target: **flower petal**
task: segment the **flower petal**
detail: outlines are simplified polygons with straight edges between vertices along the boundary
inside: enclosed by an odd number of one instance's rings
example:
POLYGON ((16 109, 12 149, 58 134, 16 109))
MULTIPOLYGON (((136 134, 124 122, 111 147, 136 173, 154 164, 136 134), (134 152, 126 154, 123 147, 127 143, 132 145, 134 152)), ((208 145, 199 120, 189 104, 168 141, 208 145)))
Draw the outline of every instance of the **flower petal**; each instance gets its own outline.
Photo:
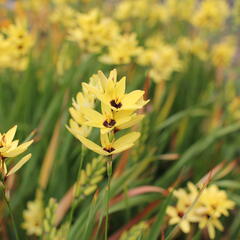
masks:
POLYGON ((1 154, 5 157, 15 157, 19 155, 25 151, 26 151, 28 147, 32 144, 33 140, 26 142, 20 145, 16 148, 4 153, 1 154))
POLYGON ((103 150, 101 147, 90 140, 82 136, 78 136, 77 138, 79 139, 84 146, 97 153, 102 155, 106 155, 106 156, 110 154, 108 152, 103 150))
POLYGON ((7 176, 9 176, 13 174, 19 170, 27 161, 31 158, 32 154, 29 154, 27 155, 20 160, 19 161, 14 167, 10 169, 10 170, 7 174, 7 176))
POLYGON ((118 139, 113 143, 113 147, 114 149, 118 149, 128 145, 134 144, 135 141, 140 137, 140 133, 138 132, 133 132, 129 133, 123 136, 118 139))
POLYGON ((17 129, 17 125, 16 125, 10 129, 5 135, 6 141, 6 145, 9 145, 12 141, 15 135, 17 129))

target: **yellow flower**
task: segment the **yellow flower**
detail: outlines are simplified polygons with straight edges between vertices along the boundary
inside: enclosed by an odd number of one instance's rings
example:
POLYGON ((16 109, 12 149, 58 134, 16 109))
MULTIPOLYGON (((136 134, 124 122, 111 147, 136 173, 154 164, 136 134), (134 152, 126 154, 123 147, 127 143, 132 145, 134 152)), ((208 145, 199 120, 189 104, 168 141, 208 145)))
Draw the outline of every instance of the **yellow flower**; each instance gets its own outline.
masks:
POLYGON ((136 36, 134 33, 130 34, 119 35, 115 38, 111 42, 108 47, 108 53, 100 57, 100 61, 107 64, 127 64, 131 62, 132 58, 138 56, 140 52, 141 48, 138 45, 137 38, 136 40, 136 36))
POLYGON ((226 192, 218 189, 217 185, 212 185, 208 187, 205 187, 201 192, 197 187, 191 183, 188 183, 189 192, 185 191, 184 189, 180 189, 174 192, 174 194, 178 200, 175 207, 171 206, 167 207, 167 213, 170 217, 169 224, 179 224, 179 225, 183 232, 188 233, 191 227, 191 223, 198 223, 200 229, 207 227, 210 238, 213 239, 215 238, 215 228, 223 232, 223 227, 220 221, 221 215, 228 216, 228 211, 234 208, 234 202, 228 199, 226 192))
POLYGON ((192 183, 188 183, 188 187, 190 191, 190 193, 188 193, 183 189, 176 190, 174 191, 174 195, 178 200, 176 207, 170 206, 167 209, 167 213, 170 218, 169 223, 169 224, 173 225, 174 224, 179 224, 179 226, 184 233, 188 233, 190 230, 190 226, 191 222, 196 222, 198 218, 195 216, 194 212, 194 208, 191 208, 192 205, 194 201, 198 194, 198 190, 196 188, 192 183))
POLYGON ((205 0, 203 1, 202 1, 200 6, 195 13, 192 19, 192 22, 196 27, 205 28, 209 30, 217 30, 222 28, 226 20, 229 15, 229 7, 225 0, 205 0))
POLYGON ((82 143, 86 147, 99 154, 107 156, 119 153, 124 151, 132 147, 137 139, 140 137, 140 133, 138 132, 132 132, 123 136, 116 140, 110 140, 108 134, 101 134, 101 147, 90 140, 82 136, 78 136, 78 138, 82 143))
POLYGON ((199 224, 199 228, 201 229, 205 227, 207 227, 209 234, 210 238, 213 239, 215 238, 215 228, 216 228, 222 232, 224 228, 219 220, 219 219, 222 215, 227 216, 229 215, 228 210, 234 208, 234 202, 228 199, 225 191, 221 190, 220 191, 216 185, 212 185, 209 187, 204 189, 200 197, 199 202, 199 206, 196 212, 200 217, 199 224))
MULTIPOLYGON (((131 126, 132 120, 133 120, 135 125, 135 119, 136 115, 135 113, 134 115, 132 110, 126 111, 115 111, 117 112, 112 111, 111 107, 103 103, 102 104, 102 114, 90 108, 82 108, 82 112, 86 121, 83 123, 85 124, 92 127, 100 128, 102 134, 107 133, 114 129, 119 129, 119 128, 123 129, 126 123, 128 123, 127 127, 131 126)), ((139 115, 138 115, 140 119, 143 117, 139 115)))
MULTIPOLYGON (((69 122, 69 126, 67 126, 67 129, 76 137, 79 135, 87 137, 90 133, 92 128, 83 124, 87 121, 86 120, 82 111, 83 108, 90 108, 90 109, 94 108, 94 104, 95 96, 89 92, 87 88, 83 85, 83 92, 79 92, 76 97, 76 100, 73 99, 73 104, 72 102, 73 107, 69 108, 69 111, 72 118, 69 122)), ((91 86, 91 81, 90 84, 91 86)))
POLYGON ((0 171, 3 177, 3 179, 8 176, 14 173, 18 170, 31 158, 31 154, 26 155, 26 156, 19 160, 17 164, 8 171, 7 168, 6 160, 8 160, 8 158, 12 158, 16 157, 27 150, 30 145, 32 144, 33 140, 24 143, 18 146, 19 140, 13 140, 17 129, 17 126, 15 126, 12 128, 7 132, 3 134, 0 133, 0 171))
POLYGON ((182 67, 182 65, 177 52, 175 48, 169 45, 164 45, 155 50, 154 54, 151 61, 151 65, 152 69, 150 71, 150 75, 156 83, 157 82, 168 80, 171 76, 174 71, 175 72, 181 71, 182 67))
POLYGON ((92 76, 89 83, 84 83, 82 84, 84 92, 87 92, 88 97, 92 95, 101 101, 101 113, 95 110, 92 105, 83 104, 85 98, 88 98, 81 93, 77 95, 77 99, 78 105, 74 100, 73 104, 73 108, 70 108, 70 113, 74 119, 70 121, 70 126, 69 130, 74 136, 80 140, 82 144, 86 147, 99 154, 107 156, 119 153, 132 147, 137 139, 139 138, 140 134, 139 132, 131 132, 115 140, 115 133, 123 129, 131 127, 143 119, 143 115, 134 113, 136 110, 141 108, 149 101, 144 101, 143 97, 144 91, 139 90, 126 94, 125 91, 126 78, 124 77, 117 81, 117 72, 115 69, 110 72, 109 77, 106 77, 100 70, 96 76, 96 74, 92 76), (101 147, 81 134, 79 128, 78 124, 82 126, 87 126, 99 128, 100 131, 101 147))
POLYGON ((110 74, 108 78, 100 71, 98 72, 98 76, 101 83, 101 87, 100 89, 95 87, 93 87, 87 84, 83 84, 91 92, 102 102, 111 107, 111 109, 112 109, 116 111, 123 110, 134 110, 142 108, 148 101, 144 101, 143 99, 144 91, 138 90, 133 91, 127 94, 126 95, 125 90, 126 78, 124 77, 117 81, 117 72, 115 69, 110 72, 110 74))
POLYGON ((169 14, 168 13, 165 8, 164 5, 159 3, 155 0, 137 0, 139 1, 133 0, 125 0, 120 2, 117 6, 115 10, 115 17, 120 20, 124 20, 132 18, 137 18, 142 19, 147 21, 147 23, 153 24, 159 21, 163 22, 167 22, 169 14))
POLYGON ((42 227, 44 216, 44 211, 43 202, 41 197, 42 196, 37 194, 37 196, 35 200, 33 201, 29 201, 27 204, 27 209, 23 211, 23 217, 24 221, 22 224, 22 228, 25 229, 28 235, 32 235, 39 236, 42 234, 42 230, 43 226, 42 227))
POLYGON ((21 56, 27 53, 32 46, 33 44, 33 36, 28 33, 27 30, 27 25, 26 20, 23 20, 17 19, 15 24, 12 24, 2 32, 7 35, 7 38, 11 45, 14 49, 16 56, 21 56))
POLYGON ((208 57, 208 42, 203 39, 199 37, 196 37, 192 39, 191 38, 183 37, 182 37, 178 40, 177 45, 178 47, 180 52, 184 53, 191 54, 199 58, 200 60, 205 61, 208 57))
POLYGON ((235 42, 233 38, 230 37, 212 47, 212 54, 211 52, 213 64, 218 67, 227 67, 231 62, 236 52, 236 46, 235 42))
POLYGON ((77 20, 75 22, 75 26, 69 29, 68 34, 69 32, 69 40, 73 41, 78 43, 79 47, 85 51, 92 53, 96 53, 101 52, 102 48, 106 46, 112 42, 114 37, 118 34, 119 29, 117 24, 110 18, 102 17, 98 9, 94 9, 89 12, 85 14, 78 14, 77 20))
POLYGON ((169 14, 171 17, 175 17, 181 20, 189 21, 189 20, 193 13, 195 7, 196 1, 197 0, 180 0, 182 1, 176 0, 167 0, 166 5, 166 10, 169 14))
POLYGON ((115 15, 117 19, 122 20, 132 18, 145 18, 148 11, 147 10, 149 7, 149 0, 140 0, 136 1, 130 0, 125 0, 123 1, 122 1, 118 4, 116 9, 115 11, 115 15))
POLYGON ((67 5, 63 5, 65 4, 58 6, 57 6, 51 14, 50 17, 50 21, 54 23, 59 23, 63 25, 64 27, 69 28, 75 27, 76 21, 78 14, 78 12, 72 8, 67 5))
POLYGON ((27 66, 28 62, 28 58, 27 56, 32 46, 33 46, 34 40, 33 36, 27 31, 27 25, 26 20, 22 19, 17 19, 15 23, 16 24, 11 24, 5 28, 4 27, 0 33, 0 68, 12 68, 16 70, 24 70, 27 66))

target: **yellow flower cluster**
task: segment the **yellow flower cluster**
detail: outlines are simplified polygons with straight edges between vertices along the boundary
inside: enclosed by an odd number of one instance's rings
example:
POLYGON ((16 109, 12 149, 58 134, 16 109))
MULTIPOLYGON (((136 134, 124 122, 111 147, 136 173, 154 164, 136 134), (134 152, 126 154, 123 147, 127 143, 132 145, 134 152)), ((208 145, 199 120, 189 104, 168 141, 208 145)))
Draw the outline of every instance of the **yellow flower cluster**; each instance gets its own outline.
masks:
POLYGON ((184 233, 188 233, 191 227, 191 223, 197 223, 200 229, 207 228, 210 238, 213 239, 215 238, 215 228, 223 232, 224 227, 223 226, 219 219, 223 216, 229 216, 229 210, 234 208, 234 202, 228 199, 226 192, 223 190, 218 189, 217 185, 211 185, 205 188, 201 191, 192 183, 188 183, 188 192, 184 189, 179 189, 174 191, 174 195, 177 199, 176 206, 169 206, 167 209, 167 213, 170 217, 169 224, 178 224, 181 229, 184 233))
POLYGON ((223 39, 225 40, 213 46, 211 54, 212 56, 212 60, 213 64, 217 67, 227 67, 231 62, 236 52, 236 43, 235 39, 231 37, 227 37, 229 38, 223 39))
POLYGON ((26 21, 18 19, 15 24, 11 24, 5 28, 0 29, 0 68, 11 68, 20 71, 26 69, 28 62, 28 55, 34 41, 32 35, 28 32, 27 27, 26 21))
POLYGON ((128 34, 120 35, 120 34, 115 37, 114 41, 111 42, 108 47, 108 53, 100 57, 100 61, 107 64, 127 64, 131 62, 132 58, 138 56, 141 50, 139 46, 138 48, 138 43, 136 38, 136 34, 132 33, 134 34, 128 34))
POLYGON ((208 42, 202 38, 198 37, 192 38, 182 37, 178 39, 177 45, 180 52, 184 54, 191 54, 197 57, 201 60, 203 61, 207 60, 208 56, 208 42))
POLYGON ((26 208, 23 212, 23 218, 24 220, 22 224, 22 228, 26 230, 27 234, 30 235, 40 236, 42 233, 43 228, 44 212, 44 207, 42 199, 42 194, 41 192, 37 192, 36 197, 33 201, 29 201, 27 204, 27 210, 26 208))
POLYGON ((147 23, 153 24, 160 21, 161 22, 167 22, 169 14, 168 13, 164 5, 159 3, 155 0, 124 0, 119 3, 116 8, 114 14, 117 20, 125 20, 133 18, 136 18, 143 19, 147 21, 147 23))
POLYGON ((73 107, 75 108, 70 108, 70 112, 73 117, 70 121, 70 125, 69 129, 75 137, 79 139, 86 147, 99 154, 106 156, 119 153, 132 147, 135 141, 139 138, 140 134, 139 132, 132 132, 115 139, 115 133, 119 131, 133 126, 143 118, 143 115, 136 114, 136 110, 141 109, 148 101, 143 100, 144 91, 136 90, 129 93, 125 93, 126 78, 124 77, 117 81, 117 70, 112 70, 107 78, 100 70, 97 75, 93 75, 92 80, 89 84, 83 82, 83 89, 88 89, 86 90, 101 102, 101 113, 97 111, 90 105, 84 104, 85 99, 83 93, 79 93, 79 99, 78 103, 82 108, 73 107), (83 136, 81 129, 83 127, 94 127, 100 129, 101 146, 83 136), (82 126, 78 128, 76 125, 82 126), (93 81, 96 84, 92 84, 93 81))
MULTIPOLYGON (((69 128, 67 125, 67 129, 77 138, 79 137, 77 136, 82 136, 86 137, 90 134, 92 127, 87 125, 82 124, 85 120, 84 115, 80 109, 87 108, 93 109, 95 105, 94 103, 95 101, 95 96, 84 86, 86 85, 82 85, 82 92, 79 92, 76 97, 76 100, 73 99, 72 106, 69 110, 70 114, 72 118, 69 122, 69 128)), ((95 86, 94 78, 91 78, 89 84, 95 86)))
POLYGON ((158 82, 168 80, 171 76, 172 73, 177 71, 181 71, 182 64, 177 51, 176 48, 170 45, 166 44, 162 42, 158 42, 158 46, 155 47, 155 43, 148 48, 144 49, 140 55, 139 53, 138 62, 139 64, 145 66, 150 66, 151 70, 150 71, 150 75, 153 79, 154 81, 158 83, 158 82))
POLYGON ((224 24, 226 20, 229 15, 229 7, 226 1, 224 0, 205 0, 201 2, 201 6, 199 8, 195 13, 192 19, 192 22, 194 26, 210 30, 217 30, 224 26, 224 24))
POLYGON ((118 32, 118 26, 111 18, 103 17, 98 9, 94 9, 89 12, 85 14, 83 13, 79 13, 76 20, 75 25, 68 30, 69 36, 69 40, 73 41, 78 43, 79 47, 85 51, 93 53, 97 53, 104 47, 111 43, 111 42, 118 32))
POLYGON ((165 9, 169 14, 171 18, 177 18, 181 20, 189 21, 189 20, 192 16, 195 8, 196 0, 180 0, 182 1, 176 0, 167 0, 165 9))
POLYGON ((4 133, 0 133, 0 167, 1 181, 3 181, 4 182, 6 178, 17 171, 31 158, 31 154, 28 154, 18 161, 19 162, 8 171, 7 164, 9 160, 9 158, 13 158, 16 157, 27 150, 30 145, 31 145, 33 141, 28 141, 19 145, 18 146, 19 140, 13 140, 17 129, 17 126, 12 127, 8 132, 4 133))
POLYGON ((78 12, 72 8, 67 5, 60 5, 53 11, 50 17, 51 22, 55 23, 59 23, 65 27, 67 28, 71 28, 75 26, 75 24, 78 14, 78 12))

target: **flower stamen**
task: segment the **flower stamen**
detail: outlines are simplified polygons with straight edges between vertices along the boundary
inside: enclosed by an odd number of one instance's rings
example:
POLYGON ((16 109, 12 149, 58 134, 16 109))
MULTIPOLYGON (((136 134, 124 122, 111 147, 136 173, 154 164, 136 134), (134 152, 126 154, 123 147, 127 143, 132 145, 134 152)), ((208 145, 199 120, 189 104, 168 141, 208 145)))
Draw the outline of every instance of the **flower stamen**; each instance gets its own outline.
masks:
POLYGON ((109 153, 113 152, 115 149, 112 147, 108 148, 103 148, 103 150, 107 151, 109 153))
POLYGON ((116 108, 121 108, 122 107, 122 103, 120 102, 118 103, 117 101, 113 100, 110 101, 111 106, 115 107, 116 108))
POLYGON ((103 123, 104 126, 108 128, 112 128, 116 123, 117 122, 113 119, 109 119, 111 120, 105 120, 103 123))

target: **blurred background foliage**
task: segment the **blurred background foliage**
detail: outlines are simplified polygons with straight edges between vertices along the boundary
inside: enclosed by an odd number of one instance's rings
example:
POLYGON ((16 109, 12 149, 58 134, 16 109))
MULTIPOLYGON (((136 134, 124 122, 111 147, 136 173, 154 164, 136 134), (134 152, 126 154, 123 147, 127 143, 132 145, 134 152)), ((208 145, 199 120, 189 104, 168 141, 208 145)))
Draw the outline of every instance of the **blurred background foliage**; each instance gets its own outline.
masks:
MULTIPOLYGON (((127 90, 142 89, 151 101, 144 109, 145 117, 142 123, 138 128, 142 134, 137 146, 114 159, 110 207, 110 240, 123 239, 209 239, 205 231, 197 232, 197 228, 191 230, 189 234, 185 235, 179 231, 172 232, 173 227, 167 224, 166 207, 175 200, 170 193, 173 188, 185 187, 187 182, 215 184, 226 191, 228 195, 236 204, 235 208, 224 222, 224 233, 217 232, 216 239, 236 239, 240 238, 239 150, 240 110, 239 87, 239 45, 240 1, 229 2, 222 0, 168 0, 162 1, 144 0, 103 1, 47 0, 37 1, 33 0, 9 1, 1 0, 0 8, 0 132, 4 132, 14 125, 18 125, 18 138, 24 140, 31 134, 35 142, 30 149, 32 158, 17 175, 8 179, 7 184, 13 211, 21 239, 67 239, 64 235, 69 212, 67 210, 71 204, 71 188, 77 179, 80 157, 84 154, 83 170, 98 156, 88 150, 83 154, 81 144, 67 130, 65 126, 69 119, 68 109, 71 105, 71 100, 81 89, 81 82, 87 82, 92 75, 101 69, 106 74, 116 67, 119 75, 127 77, 127 90), (30 226, 21 228, 24 221, 23 212, 27 207, 33 210, 30 226), (52 216, 57 212, 59 227, 55 226, 47 214, 39 215, 47 207, 53 210, 52 216), (38 230, 42 228, 43 217, 49 229, 55 233, 39 236, 38 230), (36 199, 41 199, 41 203, 37 203, 36 199), (25 229, 32 229, 32 233, 25 229), (55 202, 48 200, 54 198, 55 202)), ((104 229, 106 184, 107 180, 103 161, 95 166, 97 170, 101 169, 101 179, 95 184, 84 185, 70 230, 69 239, 103 239, 104 229)), ((1 201, 1 239, 14 239, 8 214, 1 201)))

